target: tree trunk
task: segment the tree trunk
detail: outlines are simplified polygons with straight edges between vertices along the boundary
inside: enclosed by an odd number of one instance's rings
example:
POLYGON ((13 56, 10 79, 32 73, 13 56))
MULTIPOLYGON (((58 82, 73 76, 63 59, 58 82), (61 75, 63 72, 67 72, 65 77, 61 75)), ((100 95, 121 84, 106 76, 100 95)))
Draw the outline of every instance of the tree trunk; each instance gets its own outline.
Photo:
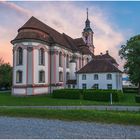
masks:
POLYGON ((138 88, 138 94, 140 94, 140 83, 139 81, 138 88))

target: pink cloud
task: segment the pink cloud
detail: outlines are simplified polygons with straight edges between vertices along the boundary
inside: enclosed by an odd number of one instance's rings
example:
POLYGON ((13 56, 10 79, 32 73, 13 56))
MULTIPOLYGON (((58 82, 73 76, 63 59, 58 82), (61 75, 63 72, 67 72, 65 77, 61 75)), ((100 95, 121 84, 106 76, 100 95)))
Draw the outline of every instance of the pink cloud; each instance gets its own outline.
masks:
MULTIPOLYGON (((82 31, 85 25, 84 24, 84 23, 86 19, 86 12, 87 11, 83 12, 83 9, 71 4, 65 3, 64 5, 62 4, 53 5, 53 9, 52 6, 52 4, 48 4, 47 6, 42 6, 40 13, 37 12, 37 10, 34 14, 40 19, 50 26, 59 31, 67 33, 69 35, 74 38, 79 37, 81 37, 82 31), (52 21, 56 20, 57 18, 57 20, 61 26, 59 26, 52 21), (50 12, 45 12, 45 11, 49 11, 50 12), (50 15, 51 12, 51 17, 50 15)), ((91 22, 91 27, 93 28, 94 34, 94 40, 95 50, 95 54, 100 54, 100 52, 106 53, 106 50, 109 50, 110 54, 111 55, 115 58, 116 58, 119 64, 121 69, 123 64, 118 54, 119 49, 121 45, 121 44, 125 42, 125 36, 123 32, 124 31, 120 31, 115 24, 114 22, 113 25, 108 17, 107 13, 105 13, 100 9, 97 8, 97 7, 93 7, 89 9, 89 18, 91 22)))
MULTIPOLYGON (((32 15, 36 17, 45 23, 58 31, 62 33, 63 32, 69 35, 74 38, 80 37, 82 36, 82 32, 85 25, 86 15, 86 9, 84 12, 82 8, 81 8, 72 3, 66 2, 57 3, 57 4, 49 2, 40 6, 39 10, 30 11, 21 7, 20 7, 14 3, 10 2, 3 2, 8 6, 16 10, 29 16, 32 12, 32 15)), ((100 52, 104 52, 103 53, 107 50, 109 50, 110 54, 111 55, 116 58, 118 62, 121 66, 121 69, 123 64, 118 55, 118 52, 120 47, 123 42, 125 42, 125 36, 123 32, 118 29, 116 24, 111 22, 108 18, 108 15, 101 10, 103 9, 98 9, 98 8, 94 6, 95 7, 89 8, 89 18, 91 22, 91 28, 92 26, 94 32, 94 36, 95 54, 99 54, 100 52)), ((14 38, 17 32, 18 26, 20 25, 17 25, 17 29, 12 30, 12 34, 11 39, 7 40, 7 45, 5 46, 10 46, 12 45, 8 43, 11 41, 9 40, 14 38)), ((11 50, 7 50, 7 54, 11 54, 11 50)), ((9 58, 11 57, 11 60, 9 59, 11 61, 12 61, 12 57, 10 56, 9 58)), ((23 25, 25 22, 27 21, 23 21, 23 25)))
POLYGON ((14 3, 5 1, 0 1, 0 3, 5 5, 9 8, 13 9, 19 13, 23 14, 29 17, 31 15, 30 11, 26 9, 21 7, 14 3))

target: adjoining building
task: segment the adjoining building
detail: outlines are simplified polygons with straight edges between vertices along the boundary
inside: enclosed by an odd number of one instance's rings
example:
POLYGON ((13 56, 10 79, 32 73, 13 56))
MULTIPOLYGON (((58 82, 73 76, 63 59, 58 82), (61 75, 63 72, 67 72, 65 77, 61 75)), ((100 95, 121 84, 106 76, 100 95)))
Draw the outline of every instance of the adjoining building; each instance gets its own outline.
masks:
POLYGON ((106 54, 93 57, 93 60, 92 60, 77 72, 77 83, 78 88, 83 89, 81 88, 90 89, 92 88, 97 89, 113 89, 122 90, 122 72, 117 68, 118 64, 116 63, 115 59, 110 56, 107 51, 107 53, 106 54))
POLYGON ((116 89, 122 89, 121 79, 121 73, 118 68, 118 64, 116 63, 115 59, 108 54, 95 56, 94 53, 93 36, 94 32, 92 30, 90 26, 90 22, 88 18, 88 10, 87 13, 87 18, 85 23, 85 27, 82 33, 82 38, 73 38, 63 33, 62 34, 40 21, 34 17, 32 17, 19 29, 16 37, 11 42, 13 45, 13 80, 12 95, 33 95, 51 93, 54 89, 63 88, 93 88, 94 86, 103 89, 109 88, 116 89), (96 79, 90 79, 86 79, 86 83, 81 79, 85 75, 90 78, 90 74, 98 75, 98 84, 96 79), (111 76, 111 79, 106 80, 103 78, 106 74, 111 76))

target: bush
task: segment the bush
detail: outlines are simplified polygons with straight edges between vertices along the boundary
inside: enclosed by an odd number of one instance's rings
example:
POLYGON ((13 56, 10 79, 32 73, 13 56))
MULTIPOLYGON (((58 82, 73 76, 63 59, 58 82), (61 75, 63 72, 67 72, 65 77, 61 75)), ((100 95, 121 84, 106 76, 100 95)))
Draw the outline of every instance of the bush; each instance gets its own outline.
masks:
POLYGON ((140 103, 140 95, 136 95, 135 97, 135 101, 136 103, 140 103))
POLYGON ((53 98, 57 98, 70 99, 80 99, 80 97, 81 93, 80 95, 81 91, 78 89, 60 89, 58 90, 54 90, 52 96, 53 98))
POLYGON ((138 88, 123 88, 123 92, 126 93, 138 93, 138 88))
POLYGON ((124 95, 120 92, 115 90, 85 90, 84 92, 83 99, 87 100, 102 101, 110 101, 110 93, 112 93, 112 101, 119 101, 119 98, 124 95))

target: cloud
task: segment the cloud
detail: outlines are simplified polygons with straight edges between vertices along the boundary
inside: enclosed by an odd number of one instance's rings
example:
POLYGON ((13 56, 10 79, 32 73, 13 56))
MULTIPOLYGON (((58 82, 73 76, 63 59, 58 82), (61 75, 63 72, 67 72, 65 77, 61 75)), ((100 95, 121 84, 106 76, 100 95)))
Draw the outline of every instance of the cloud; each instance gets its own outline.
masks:
POLYGON ((31 14, 32 13, 28 10, 19 6, 16 4, 12 2, 2 1, 0 1, 1 4, 3 4, 9 8, 13 9, 17 12, 21 14, 23 14, 29 17, 31 14))
MULTIPOLYGON (((74 38, 79 37, 81 37, 82 31, 85 25, 86 15, 86 11, 84 11, 82 7, 78 7, 73 3, 68 3, 64 2, 66 3, 57 3, 56 6, 53 2, 53 4, 50 3, 44 6, 42 6, 41 11, 43 12, 38 13, 37 10, 34 14, 40 19, 50 26, 59 31, 67 33, 69 35, 74 38), (59 24, 55 23, 54 24, 54 19, 59 22, 59 24), (50 12, 45 12, 45 11, 49 11, 50 12), (51 17, 50 15, 51 12, 51 17)), ((107 49, 113 57, 117 59, 118 63, 121 64, 121 69, 122 67, 122 60, 121 62, 119 55, 118 57, 118 52, 122 43, 126 40, 126 38, 123 32, 124 31, 120 31, 116 24, 111 21, 110 22, 109 15, 111 15, 106 12, 106 13, 97 7, 93 6, 89 8, 89 18, 91 22, 91 27, 93 28, 94 34, 94 36, 95 54, 100 54, 100 52, 101 52, 105 53, 107 49)))
MULTIPOLYGON (((32 4, 28 5, 28 2, 24 2, 24 7, 29 7, 26 9, 21 7, 11 2, 4 2, 6 5, 28 16, 32 15, 36 17, 45 23, 58 31, 62 33, 63 32, 67 34, 73 38, 77 38, 82 36, 82 32, 85 25, 86 15, 86 2, 84 3, 85 5, 83 6, 79 6, 74 2, 40 2, 36 3, 32 6, 32 4), (25 6, 25 3, 27 3, 28 6, 25 6), (38 7, 38 3, 39 3, 39 10, 38 7)), ((96 6, 93 5, 91 6, 88 5, 89 9, 89 18, 91 22, 91 28, 92 26, 94 32, 94 36, 95 54, 99 54, 100 52, 104 52, 103 53, 107 50, 109 50, 110 54, 111 55, 116 58, 120 65, 121 64, 122 64, 121 60, 120 60, 118 55, 118 51, 121 45, 126 39, 125 35, 123 32, 125 31, 120 31, 116 24, 117 23, 112 23, 109 18, 110 14, 109 14, 96 6)), ((26 19, 22 20, 23 24, 27 21, 25 20, 26 19)), ((14 34, 18 31, 14 28, 14 34)))
POLYGON ((12 64, 12 45, 10 43, 11 39, 14 34, 14 33, 12 29, 7 29, 0 26, 0 34, 1 32, 0 37, 0 57, 2 57, 3 58, 5 62, 10 62, 8 63, 12 64))

